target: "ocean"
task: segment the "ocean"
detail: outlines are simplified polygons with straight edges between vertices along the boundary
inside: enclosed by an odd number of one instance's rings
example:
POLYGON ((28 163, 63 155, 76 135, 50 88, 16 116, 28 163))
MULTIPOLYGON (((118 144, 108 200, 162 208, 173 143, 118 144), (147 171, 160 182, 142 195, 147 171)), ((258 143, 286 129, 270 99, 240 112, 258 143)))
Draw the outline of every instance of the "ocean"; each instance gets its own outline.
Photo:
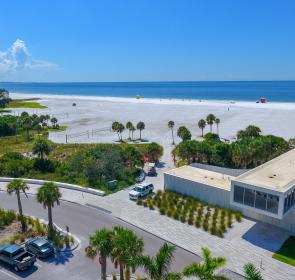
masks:
POLYGON ((13 93, 38 94, 70 95, 89 96, 122 97, 135 97, 137 94, 144 98, 177 99, 212 100, 256 101, 263 97, 268 101, 279 102, 295 102, 295 81, 204 81, 199 82, 86 82, 64 83, 22 83, 0 82, 0 88, 4 88, 13 93))

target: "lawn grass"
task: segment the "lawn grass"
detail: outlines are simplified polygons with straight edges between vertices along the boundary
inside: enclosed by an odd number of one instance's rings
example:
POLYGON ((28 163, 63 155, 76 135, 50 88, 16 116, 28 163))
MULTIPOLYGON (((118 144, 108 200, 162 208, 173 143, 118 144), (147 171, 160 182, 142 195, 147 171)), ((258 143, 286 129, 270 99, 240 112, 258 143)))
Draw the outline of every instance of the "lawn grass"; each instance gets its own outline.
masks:
POLYGON ((8 105, 8 108, 29 108, 44 109, 49 107, 42 105, 39 103, 32 100, 37 100, 35 99, 14 99, 10 101, 8 105))
POLYGON ((295 236, 290 236, 284 243, 280 249, 275 253, 274 253, 272 257, 275 259, 293 266, 295 266, 295 236))

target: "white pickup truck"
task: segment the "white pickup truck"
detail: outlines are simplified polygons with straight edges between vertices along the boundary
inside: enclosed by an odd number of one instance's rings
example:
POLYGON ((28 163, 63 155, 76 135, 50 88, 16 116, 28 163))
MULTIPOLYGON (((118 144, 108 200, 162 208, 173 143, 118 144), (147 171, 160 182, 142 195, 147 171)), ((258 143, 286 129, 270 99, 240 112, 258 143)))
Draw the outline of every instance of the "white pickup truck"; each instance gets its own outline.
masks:
POLYGON ((140 184, 136 184, 133 188, 129 193, 129 198, 132 200, 136 200, 140 198, 142 198, 147 195, 153 192, 154 188, 153 184, 149 183, 144 183, 140 184))

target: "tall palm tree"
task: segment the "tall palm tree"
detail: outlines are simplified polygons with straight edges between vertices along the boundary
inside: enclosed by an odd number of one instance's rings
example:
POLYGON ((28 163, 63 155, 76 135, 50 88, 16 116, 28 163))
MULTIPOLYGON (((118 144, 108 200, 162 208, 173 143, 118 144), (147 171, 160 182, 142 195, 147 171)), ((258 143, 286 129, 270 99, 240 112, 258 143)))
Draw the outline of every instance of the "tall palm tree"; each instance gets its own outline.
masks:
POLYGON ((201 130, 202 132, 202 138, 203 136, 204 129, 206 126, 206 121, 204 119, 201 119, 200 121, 199 119, 198 126, 201 130))
POLYGON ((112 123, 112 130, 117 133, 119 140, 120 141, 119 127, 120 123, 116 121, 112 123))
POLYGON ((62 196, 58 187, 51 182, 47 182, 42 185, 38 190, 36 198, 39 203, 43 204, 43 205, 46 210, 47 207, 48 211, 48 216, 49 236, 53 232, 54 228, 53 229, 52 209, 55 205, 55 204, 59 205, 61 196, 62 196))
POLYGON ((140 141, 141 139, 141 134, 142 130, 146 129, 145 128, 145 126, 144 122, 140 121, 141 122, 138 122, 136 127, 140 132, 140 141))
POLYGON ((99 260, 101 267, 101 278, 102 280, 106 280, 106 263, 107 259, 111 254, 113 248, 112 243, 112 238, 113 232, 110 230, 105 228, 101 228, 103 229, 98 230, 92 235, 89 238, 89 245, 85 250, 86 256, 92 259, 94 259, 98 254, 99 256, 99 260))
POLYGON ((13 179, 7 186, 7 190, 8 194, 16 193, 18 205, 19 212, 22 228, 22 232, 25 232, 26 228, 26 226, 23 215, 22 205, 20 195, 21 192, 25 194, 27 198, 27 196, 26 191, 30 189, 29 188, 28 186, 23 180, 19 179, 13 179))
MULTIPOLYGON (((133 259, 142 253, 144 246, 143 239, 139 238, 130 230, 119 226, 114 226, 114 233, 112 237, 112 242, 113 246, 112 253, 112 257, 115 263, 119 265, 120 275, 120 280, 124 280, 124 267, 126 267, 127 271, 130 271, 130 268, 133 264, 133 259)), ((125 279, 128 280, 130 279, 125 279)))
POLYGON ((218 118, 216 118, 215 121, 217 128, 217 133, 219 136, 219 129, 220 119, 218 118))
POLYGON ((183 272, 184 276, 189 277, 197 277, 201 280, 223 280, 227 279, 227 278, 223 276, 219 276, 215 275, 215 271, 226 263, 226 259, 219 257, 215 258, 211 256, 211 251, 207 248, 202 248, 203 263, 193 263, 187 266, 183 269, 183 272))
POLYGON ((52 117, 54 118, 50 118, 52 119, 50 120, 52 124, 53 128, 56 128, 56 125, 58 121, 56 117, 52 117))
POLYGON ((244 270, 245 276, 247 280, 263 280, 263 278, 260 271, 251 263, 247 263, 246 265, 245 263, 244 270))
POLYGON ((216 118, 213 114, 209 114, 206 118, 206 120, 208 124, 210 127, 210 131, 212 134, 212 126, 214 123, 216 119, 216 118))
POLYGON ((48 141, 43 139, 39 139, 34 143, 33 148, 33 154, 37 154, 39 158, 43 159, 46 154, 48 156, 51 150, 51 146, 50 148, 48 141))
POLYGON ((174 125, 175 125, 174 121, 169 121, 168 124, 168 128, 172 129, 171 130, 172 136, 172 141, 173 139, 172 144, 173 145, 175 145, 174 136, 174 125))
POLYGON ((131 133, 131 127, 133 127, 132 121, 131 123, 129 120, 126 124, 126 127, 129 131, 129 139, 131 139, 130 135, 131 133))
POLYGON ((178 274, 169 272, 171 263, 172 263, 174 256, 173 256, 176 248, 172 245, 165 243, 159 250, 155 257, 145 256, 140 256, 136 257, 134 261, 137 267, 138 266, 143 267, 145 271, 148 275, 151 280, 157 280, 180 279, 182 275, 178 274))
POLYGON ((125 127, 122 123, 119 123, 118 126, 118 130, 120 137, 121 142, 122 140, 122 132, 124 131, 125 127))
POLYGON ((131 137, 132 141, 134 139, 133 136, 135 130, 136 132, 136 128, 132 125, 130 128, 131 133, 131 137))

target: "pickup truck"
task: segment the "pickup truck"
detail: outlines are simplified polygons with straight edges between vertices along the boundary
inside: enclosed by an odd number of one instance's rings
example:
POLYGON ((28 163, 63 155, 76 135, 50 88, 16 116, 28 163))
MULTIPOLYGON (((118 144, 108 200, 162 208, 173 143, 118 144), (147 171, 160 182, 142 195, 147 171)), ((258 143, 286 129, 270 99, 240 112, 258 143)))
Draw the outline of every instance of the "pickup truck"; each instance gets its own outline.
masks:
POLYGON ((147 195, 153 192, 154 188, 153 184, 149 183, 143 183, 135 185, 129 193, 129 198, 132 200, 136 200, 140 198, 142 198, 147 195))
POLYGON ((16 244, 10 244, 12 245, 8 245, 0 246, 0 261, 9 265, 16 271, 21 271, 33 266, 36 260, 36 256, 27 251, 25 248, 20 245, 16 244))

